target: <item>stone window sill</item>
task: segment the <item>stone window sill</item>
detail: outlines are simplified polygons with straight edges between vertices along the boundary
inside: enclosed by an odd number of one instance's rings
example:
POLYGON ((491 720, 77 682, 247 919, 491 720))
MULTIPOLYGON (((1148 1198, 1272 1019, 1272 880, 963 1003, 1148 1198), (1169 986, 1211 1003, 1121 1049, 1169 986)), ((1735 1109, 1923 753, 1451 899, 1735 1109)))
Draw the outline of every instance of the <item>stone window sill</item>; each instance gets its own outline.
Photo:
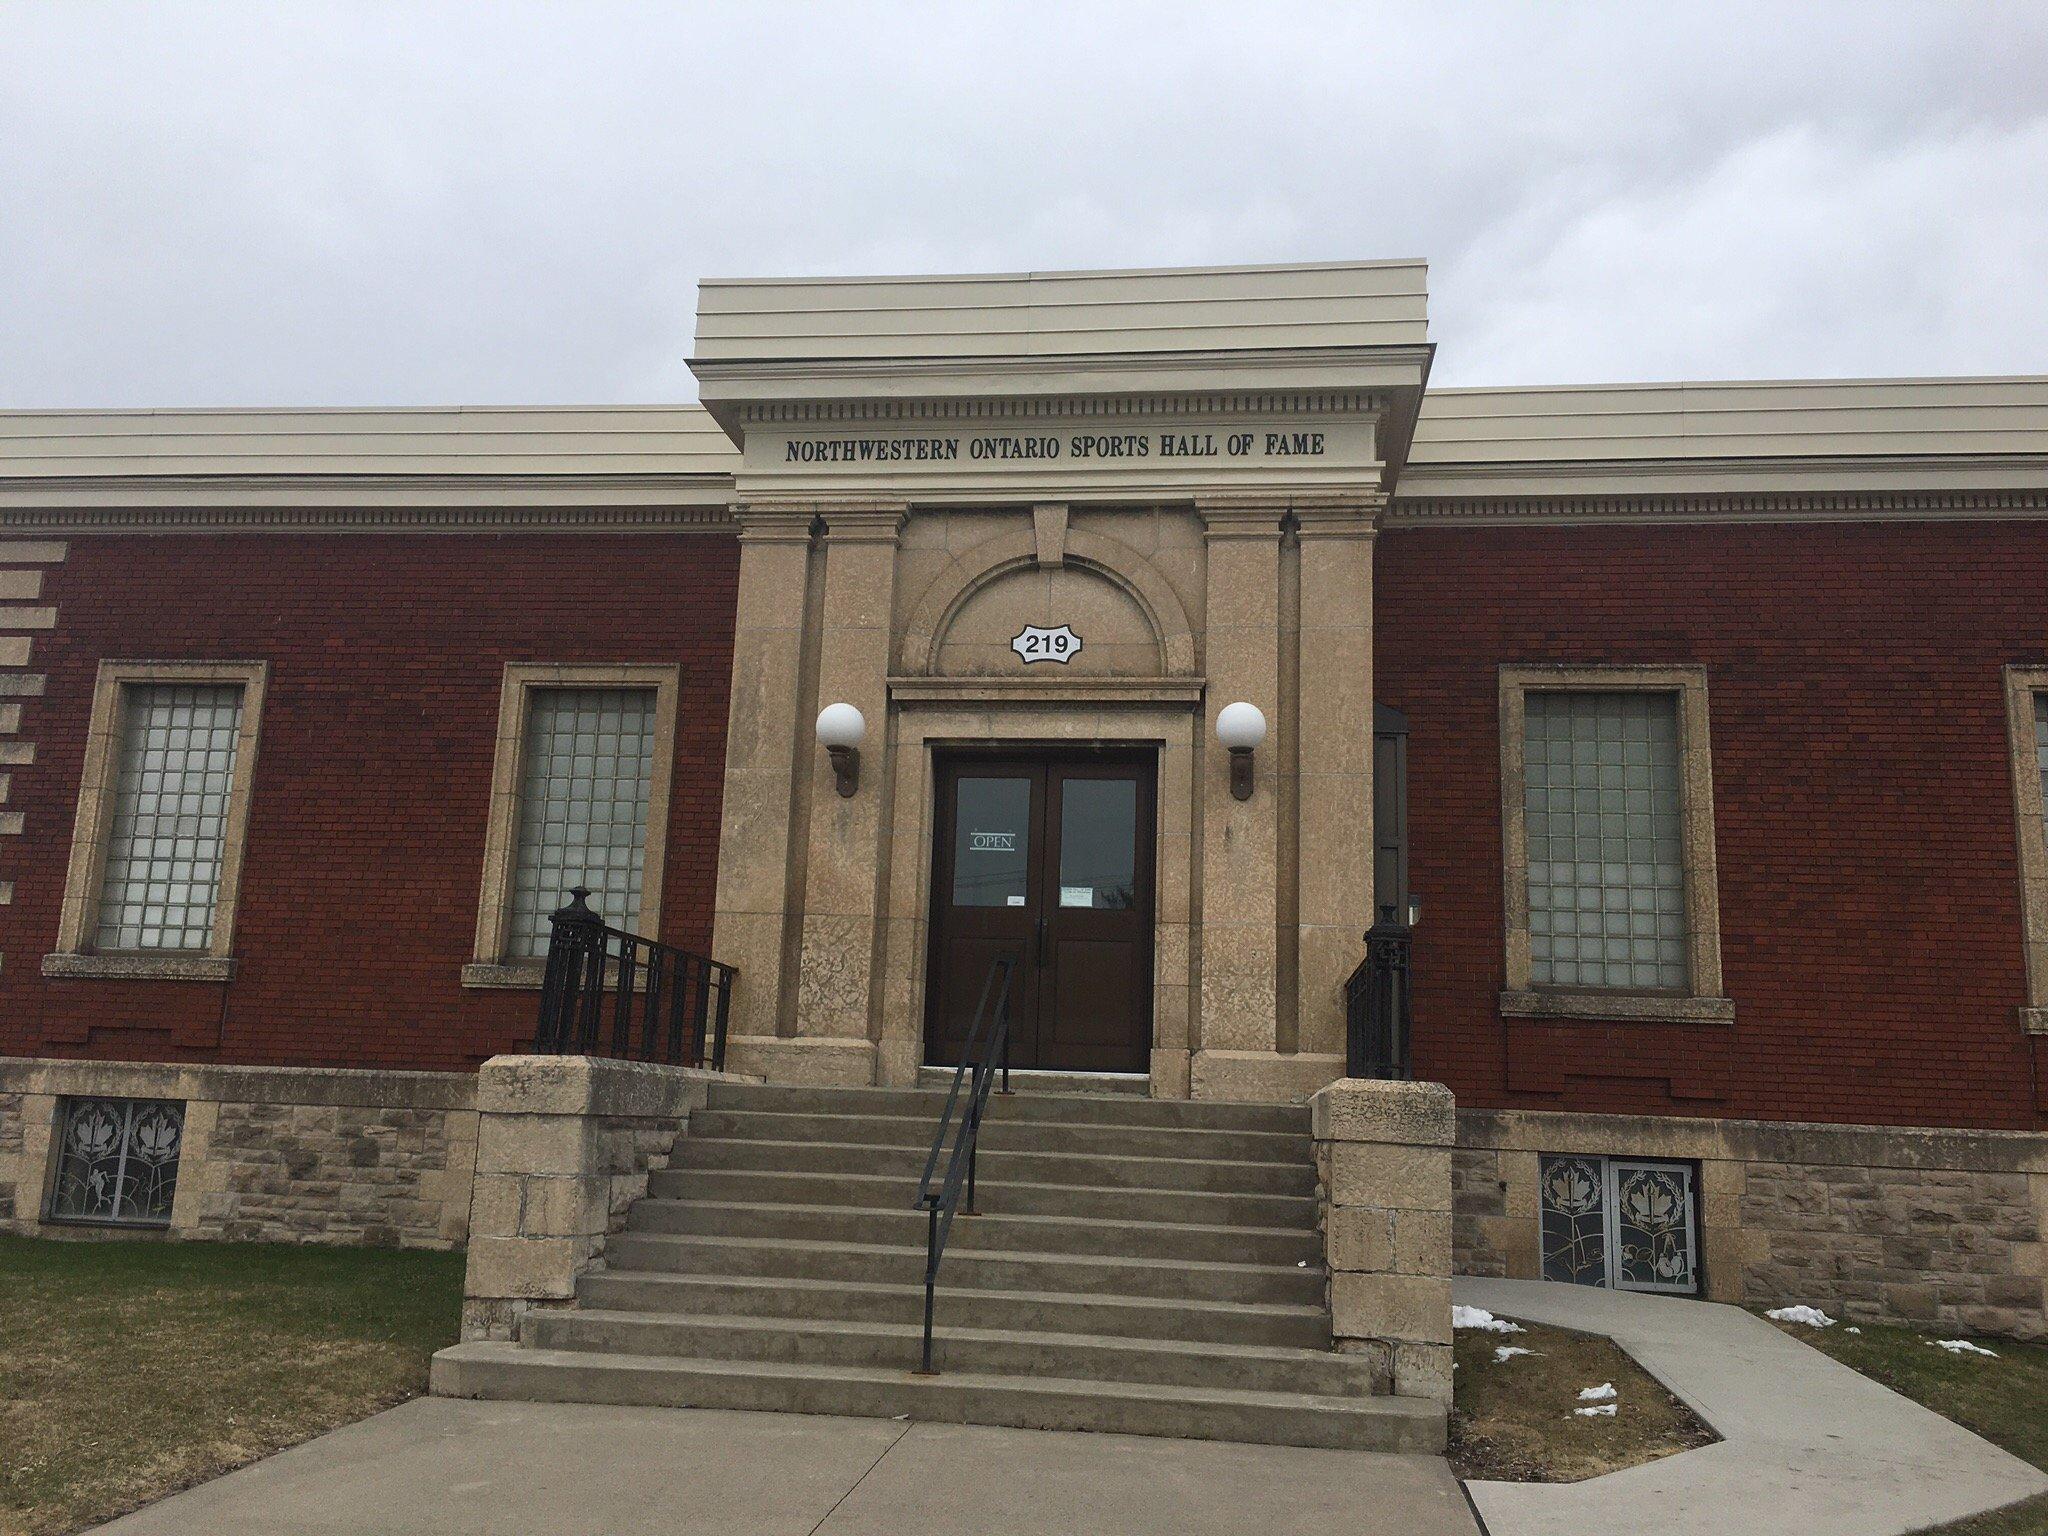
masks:
POLYGON ((226 983, 234 978, 237 962, 233 957, 167 954, 85 954, 55 953, 44 956, 40 968, 45 977, 226 983))
POLYGON ((545 967, 541 961, 508 963, 474 962, 463 965, 460 984, 466 988, 508 990, 541 990, 545 967))
POLYGON ((1734 1001, 1724 997, 1689 997, 1666 994, 1613 992, 1586 990, 1506 991, 1500 994, 1499 1009, 1503 1017, 1544 1019, 1708 1023, 1733 1023, 1734 1001))

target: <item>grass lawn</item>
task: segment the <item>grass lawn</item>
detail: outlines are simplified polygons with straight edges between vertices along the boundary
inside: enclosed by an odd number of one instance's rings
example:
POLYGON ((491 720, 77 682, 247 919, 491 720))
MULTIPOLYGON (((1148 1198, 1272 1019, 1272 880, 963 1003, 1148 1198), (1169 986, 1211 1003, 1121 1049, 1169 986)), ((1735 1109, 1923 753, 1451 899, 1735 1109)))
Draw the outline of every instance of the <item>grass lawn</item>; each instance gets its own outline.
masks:
POLYGON ((1525 1323, 1511 1335, 1461 1328, 1454 1335, 1455 1378, 1449 1453, 1453 1469, 1460 1478, 1569 1483, 1712 1442, 1714 1434, 1610 1339, 1525 1323), (1607 1384, 1616 1388, 1614 1416, 1580 1416, 1579 1390, 1607 1384), (1533 1352, 1501 1360, 1495 1355, 1502 1345, 1533 1352))
MULTIPOLYGON (((2048 1470, 2048 1347, 1990 1338, 1971 1340, 1996 1352, 1996 1360, 1968 1354, 1954 1355, 1933 1346, 1930 1335, 1898 1327, 1866 1323, 1853 1335, 1840 1323, 1824 1330, 1796 1324, 1778 1324, 1786 1332, 1890 1388, 1960 1424, 2036 1466, 2048 1470)), ((2048 1536, 2048 1495, 2007 1509, 1939 1528, 1943 1536, 2048 1536)))
POLYGON ((51 1536, 81 1529, 422 1392, 430 1353, 457 1338, 464 1259, 460 1254, 268 1245, 130 1241, 64 1242, 0 1236, 0 1534, 51 1536))

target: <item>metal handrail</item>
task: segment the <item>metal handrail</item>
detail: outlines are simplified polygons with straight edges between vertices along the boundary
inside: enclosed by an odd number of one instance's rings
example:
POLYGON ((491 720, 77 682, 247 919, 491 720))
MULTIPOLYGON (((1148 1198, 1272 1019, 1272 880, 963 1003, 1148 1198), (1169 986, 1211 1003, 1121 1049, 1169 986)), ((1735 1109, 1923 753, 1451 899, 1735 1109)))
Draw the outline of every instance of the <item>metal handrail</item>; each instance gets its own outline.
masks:
POLYGON ((1009 1092, 1010 991, 1015 959, 1004 955, 991 963, 919 1185, 917 1206, 928 1213, 928 1234, 921 1374, 936 1374, 933 1362, 935 1285, 947 1238, 964 1190, 968 1214, 975 1214, 974 1192, 979 1132, 991 1086, 999 1069, 1005 1094, 1009 1092), (954 1134, 944 1179, 935 1191, 933 1184, 950 1129, 954 1134), (957 1129, 952 1120, 964 1083, 970 1089, 957 1129))
POLYGON ((568 904, 553 913, 533 1050, 540 1054, 604 1055, 723 1070, 735 967, 610 926, 587 904, 588 888, 575 887, 568 904))
POLYGON ((1406 1079, 1411 1076, 1411 980, 1412 926, 1399 920, 1392 905, 1383 905, 1378 920, 1365 935, 1366 955, 1346 983, 1347 1039, 1347 1075, 1354 1078, 1406 1079))

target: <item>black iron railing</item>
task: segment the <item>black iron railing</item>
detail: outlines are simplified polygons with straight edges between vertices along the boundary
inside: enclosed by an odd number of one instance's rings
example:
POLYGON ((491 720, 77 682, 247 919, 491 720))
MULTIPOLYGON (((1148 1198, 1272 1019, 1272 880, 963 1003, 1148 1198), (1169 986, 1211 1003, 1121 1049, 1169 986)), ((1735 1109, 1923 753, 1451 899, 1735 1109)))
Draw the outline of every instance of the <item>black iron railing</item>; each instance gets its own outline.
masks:
POLYGON ((647 1060, 665 1064, 723 1069, 734 967, 610 926, 587 905, 588 889, 576 887, 567 905, 553 913, 534 1049, 537 1053, 596 1055, 647 1060))
POLYGON ((937 1275, 952 1222, 964 1194, 968 1215, 975 1214, 975 1179, 979 1131, 993 1082, 1000 1071, 1004 1093, 1009 1091, 1008 1055, 1011 981, 1015 960, 1004 955, 992 962, 920 1182, 917 1205, 928 1213, 928 1250, 924 1281, 925 1293, 921 1374, 935 1374, 933 1358, 934 1300, 937 1275), (954 1116, 964 1085, 967 1089, 966 1103, 956 1126, 954 1116), (947 1155, 944 1176, 935 1188, 942 1153, 947 1155))
POLYGON ((1393 905, 1382 905, 1378 921, 1365 934, 1367 953, 1346 984, 1347 1032, 1347 1076, 1365 1078, 1407 1078, 1411 1075, 1410 1052, 1411 1018, 1410 965, 1413 929, 1397 918, 1393 905))

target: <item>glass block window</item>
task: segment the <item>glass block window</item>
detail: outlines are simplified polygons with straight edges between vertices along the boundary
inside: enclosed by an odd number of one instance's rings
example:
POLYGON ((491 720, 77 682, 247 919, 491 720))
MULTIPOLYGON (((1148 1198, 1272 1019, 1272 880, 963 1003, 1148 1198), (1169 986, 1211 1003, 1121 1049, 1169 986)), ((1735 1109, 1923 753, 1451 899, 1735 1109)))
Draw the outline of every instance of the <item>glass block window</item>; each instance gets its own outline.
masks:
POLYGON ((519 828, 514 867, 508 949, 514 957, 544 957, 548 946, 551 913, 566 902, 572 887, 589 887, 591 907, 613 926, 633 931, 639 919, 653 761, 656 693, 648 688, 531 689, 522 764, 519 828))
POLYGON ((240 734, 243 690, 236 684, 129 684, 122 699, 120 739, 95 941, 99 951, 207 951, 210 943, 224 860, 228 807, 240 734))
POLYGON ((2036 764, 2043 790, 2044 820, 2048 820, 2048 693, 2035 693, 2033 697, 2036 751, 2036 764))
POLYGON ((1679 990, 1687 986, 1677 698, 1667 693, 1529 692, 1526 697, 1525 794, 1532 983, 1539 986, 1679 990))
POLYGON ((182 1142, 183 1103, 171 1101, 95 1098, 62 1100, 57 1172, 50 1200, 49 1219, 133 1225, 168 1225, 175 1193, 182 1142))

